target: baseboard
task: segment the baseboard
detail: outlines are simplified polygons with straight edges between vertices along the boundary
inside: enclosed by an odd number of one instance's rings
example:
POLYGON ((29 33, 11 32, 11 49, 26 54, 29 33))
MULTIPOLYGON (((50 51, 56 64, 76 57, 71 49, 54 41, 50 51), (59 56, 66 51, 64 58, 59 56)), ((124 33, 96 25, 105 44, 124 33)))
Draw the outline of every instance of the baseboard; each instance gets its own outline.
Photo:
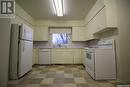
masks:
POLYGON ((42 66, 55 65, 84 65, 82 64, 33 64, 33 68, 35 66, 42 66))
POLYGON ((117 79, 117 84, 120 85, 130 85, 130 81, 128 80, 123 80, 117 79))

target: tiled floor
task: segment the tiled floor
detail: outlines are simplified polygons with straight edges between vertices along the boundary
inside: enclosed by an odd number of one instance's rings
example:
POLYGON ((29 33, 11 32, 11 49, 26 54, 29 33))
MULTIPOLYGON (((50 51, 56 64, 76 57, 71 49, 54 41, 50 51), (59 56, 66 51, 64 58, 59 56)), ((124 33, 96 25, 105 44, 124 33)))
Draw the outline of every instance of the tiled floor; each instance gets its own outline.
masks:
POLYGON ((9 81, 9 83, 8 87, 115 87, 115 86, 107 81, 94 81, 86 72, 83 66, 81 65, 52 65, 48 66, 35 66, 32 71, 23 78, 19 80, 15 81, 9 81))

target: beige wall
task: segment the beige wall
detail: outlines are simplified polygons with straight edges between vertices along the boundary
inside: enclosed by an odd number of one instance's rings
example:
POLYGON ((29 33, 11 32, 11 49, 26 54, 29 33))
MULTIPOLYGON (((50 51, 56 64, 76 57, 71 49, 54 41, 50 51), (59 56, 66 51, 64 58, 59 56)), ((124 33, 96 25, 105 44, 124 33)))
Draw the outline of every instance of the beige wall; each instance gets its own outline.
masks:
POLYGON ((73 26, 77 27, 80 26, 84 26, 84 21, 82 20, 35 20, 35 25, 38 26, 42 26, 55 27, 75 27, 73 26))
POLYGON ((117 0, 118 10, 118 21, 119 37, 118 36, 119 43, 119 47, 118 45, 119 49, 119 53, 118 64, 118 79, 122 82, 120 83, 125 83, 123 82, 127 83, 129 81, 130 84, 130 0, 117 0))
POLYGON ((25 11, 16 3, 15 6, 15 18, 13 18, 11 19, 11 23, 17 23, 21 24, 22 23, 26 24, 31 27, 33 28, 34 22, 35 20, 25 11))
POLYGON ((8 72, 9 58, 9 52, 10 38, 10 28, 11 30, 10 20, 8 19, 1 19, 0 17, 0 87, 7 87, 8 76, 8 72))

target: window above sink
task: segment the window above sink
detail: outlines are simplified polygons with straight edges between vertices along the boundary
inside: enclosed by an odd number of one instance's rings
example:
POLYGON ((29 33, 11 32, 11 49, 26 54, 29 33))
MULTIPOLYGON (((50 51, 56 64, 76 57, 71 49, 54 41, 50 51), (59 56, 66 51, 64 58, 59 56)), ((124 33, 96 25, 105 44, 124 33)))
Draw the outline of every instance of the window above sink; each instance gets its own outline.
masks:
POLYGON ((71 28, 67 29, 69 28, 65 29, 67 28, 51 28, 49 34, 50 32, 50 45, 54 48, 66 48, 71 42, 71 28))

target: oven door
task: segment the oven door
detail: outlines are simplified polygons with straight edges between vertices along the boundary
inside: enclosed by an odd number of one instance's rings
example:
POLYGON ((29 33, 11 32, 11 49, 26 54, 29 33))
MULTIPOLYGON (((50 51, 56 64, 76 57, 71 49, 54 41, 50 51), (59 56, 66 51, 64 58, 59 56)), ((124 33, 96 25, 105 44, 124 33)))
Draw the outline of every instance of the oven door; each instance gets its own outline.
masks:
POLYGON ((86 70, 92 77, 93 79, 94 77, 94 61, 95 63, 94 58, 94 52, 87 51, 86 54, 86 70))
POLYGON ((90 60, 91 60, 93 55, 92 56, 92 52, 88 52, 87 50, 86 55, 87 59, 90 60))
POLYGON ((94 70, 94 52, 91 52, 87 51, 86 54, 86 63, 89 68, 93 70, 94 70))

